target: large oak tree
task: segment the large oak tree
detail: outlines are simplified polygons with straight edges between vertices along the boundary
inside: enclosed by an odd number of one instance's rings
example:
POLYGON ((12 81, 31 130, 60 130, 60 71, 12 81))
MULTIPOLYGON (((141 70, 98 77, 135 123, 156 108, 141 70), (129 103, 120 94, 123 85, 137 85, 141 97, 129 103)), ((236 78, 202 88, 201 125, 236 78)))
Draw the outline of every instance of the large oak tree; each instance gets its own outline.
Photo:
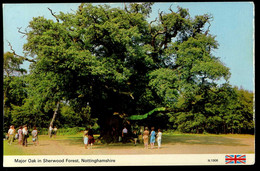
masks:
POLYGON ((87 106, 91 106, 91 117, 98 118, 98 122, 101 127, 101 135, 105 135, 111 129, 107 127, 108 121, 115 113, 123 117, 145 113, 157 107, 166 107, 170 111, 183 112, 187 114, 191 111, 201 118, 204 113, 193 107, 195 103, 205 109, 207 92, 216 85, 216 81, 223 79, 228 80, 230 75, 229 70, 219 59, 212 54, 212 50, 217 49, 218 45, 214 36, 210 34, 210 23, 214 17, 208 14, 191 17, 188 10, 180 7, 174 12, 170 6, 168 12, 159 11, 157 18, 152 21, 148 21, 153 3, 133 3, 125 5, 124 9, 112 8, 107 5, 95 5, 82 3, 75 12, 57 14, 49 9, 55 19, 47 19, 43 17, 35 17, 29 24, 27 31, 21 33, 26 35, 27 43, 23 45, 27 57, 34 61, 30 66, 29 86, 31 87, 30 94, 35 104, 39 109, 46 112, 50 110, 57 111, 60 101, 66 101, 78 111, 87 106))

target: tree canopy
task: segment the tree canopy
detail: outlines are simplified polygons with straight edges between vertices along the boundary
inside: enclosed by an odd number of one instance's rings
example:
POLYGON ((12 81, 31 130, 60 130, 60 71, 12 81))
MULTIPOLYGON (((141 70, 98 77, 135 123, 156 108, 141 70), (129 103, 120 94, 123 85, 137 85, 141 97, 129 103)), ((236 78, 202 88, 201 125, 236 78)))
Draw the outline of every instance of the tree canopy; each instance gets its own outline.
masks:
MULTIPOLYGON (((43 118, 49 121, 58 104, 62 103, 61 109, 57 109, 75 123, 82 125, 86 122, 94 123, 96 117, 100 126, 104 125, 107 119, 117 112, 123 116, 141 115, 160 107, 166 108, 162 115, 167 116, 165 127, 178 129, 185 132, 190 132, 194 131, 225 132, 229 130, 248 130, 253 128, 253 97, 252 93, 232 87, 227 83, 230 76, 229 68, 222 63, 219 57, 214 56, 213 52, 218 46, 215 36, 210 34, 210 23, 214 17, 208 14, 191 17, 188 9, 178 7, 177 11, 173 11, 170 6, 168 12, 158 11, 158 18, 148 23, 148 19, 153 3, 129 3, 124 9, 112 8, 108 5, 101 5, 95 6, 88 3, 82 3, 75 12, 57 14, 49 9, 55 19, 47 19, 41 16, 32 19, 25 34, 27 41, 23 46, 25 54, 24 60, 30 58, 32 62, 30 66, 30 73, 26 75, 27 93, 24 103, 15 107, 14 115, 32 115, 36 123, 43 118), (218 80, 226 80, 225 84, 219 85, 218 80)), ((5 57, 6 66, 11 63, 5 57)))

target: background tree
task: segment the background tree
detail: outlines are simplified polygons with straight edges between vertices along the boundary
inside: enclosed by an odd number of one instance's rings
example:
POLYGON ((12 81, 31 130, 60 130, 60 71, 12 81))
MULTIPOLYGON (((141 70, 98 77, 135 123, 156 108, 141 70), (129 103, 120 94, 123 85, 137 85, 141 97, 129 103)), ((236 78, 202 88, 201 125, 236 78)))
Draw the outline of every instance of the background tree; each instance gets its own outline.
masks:
POLYGON ((23 100, 27 97, 27 94, 25 88, 26 86, 24 81, 24 77, 22 74, 26 73, 26 70, 20 67, 23 61, 21 58, 17 58, 14 54, 15 53, 7 52, 3 54, 3 71, 4 75, 3 84, 3 92, 4 100, 3 98, 4 114, 4 120, 7 122, 4 122, 4 130, 8 129, 11 124, 12 118, 11 112, 13 109, 12 105, 21 105, 23 104, 23 100))

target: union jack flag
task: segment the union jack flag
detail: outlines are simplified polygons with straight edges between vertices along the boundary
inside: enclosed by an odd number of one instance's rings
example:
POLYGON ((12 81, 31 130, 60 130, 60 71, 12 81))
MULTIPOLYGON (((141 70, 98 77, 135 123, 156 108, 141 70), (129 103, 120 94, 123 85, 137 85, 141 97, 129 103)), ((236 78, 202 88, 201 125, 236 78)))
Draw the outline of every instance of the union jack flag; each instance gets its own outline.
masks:
POLYGON ((227 155, 226 154, 225 159, 226 164, 246 164, 246 155, 227 155))

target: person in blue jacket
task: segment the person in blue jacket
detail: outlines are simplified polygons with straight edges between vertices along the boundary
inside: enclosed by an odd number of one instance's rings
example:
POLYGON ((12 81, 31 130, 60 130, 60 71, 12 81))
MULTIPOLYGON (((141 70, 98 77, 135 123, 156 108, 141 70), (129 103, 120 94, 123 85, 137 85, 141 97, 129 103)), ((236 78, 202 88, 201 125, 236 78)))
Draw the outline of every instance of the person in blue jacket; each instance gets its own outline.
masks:
POLYGON ((152 130, 150 134, 150 141, 151 149, 155 148, 154 147, 155 139, 156 134, 154 130, 154 127, 152 127, 151 130, 152 130))

